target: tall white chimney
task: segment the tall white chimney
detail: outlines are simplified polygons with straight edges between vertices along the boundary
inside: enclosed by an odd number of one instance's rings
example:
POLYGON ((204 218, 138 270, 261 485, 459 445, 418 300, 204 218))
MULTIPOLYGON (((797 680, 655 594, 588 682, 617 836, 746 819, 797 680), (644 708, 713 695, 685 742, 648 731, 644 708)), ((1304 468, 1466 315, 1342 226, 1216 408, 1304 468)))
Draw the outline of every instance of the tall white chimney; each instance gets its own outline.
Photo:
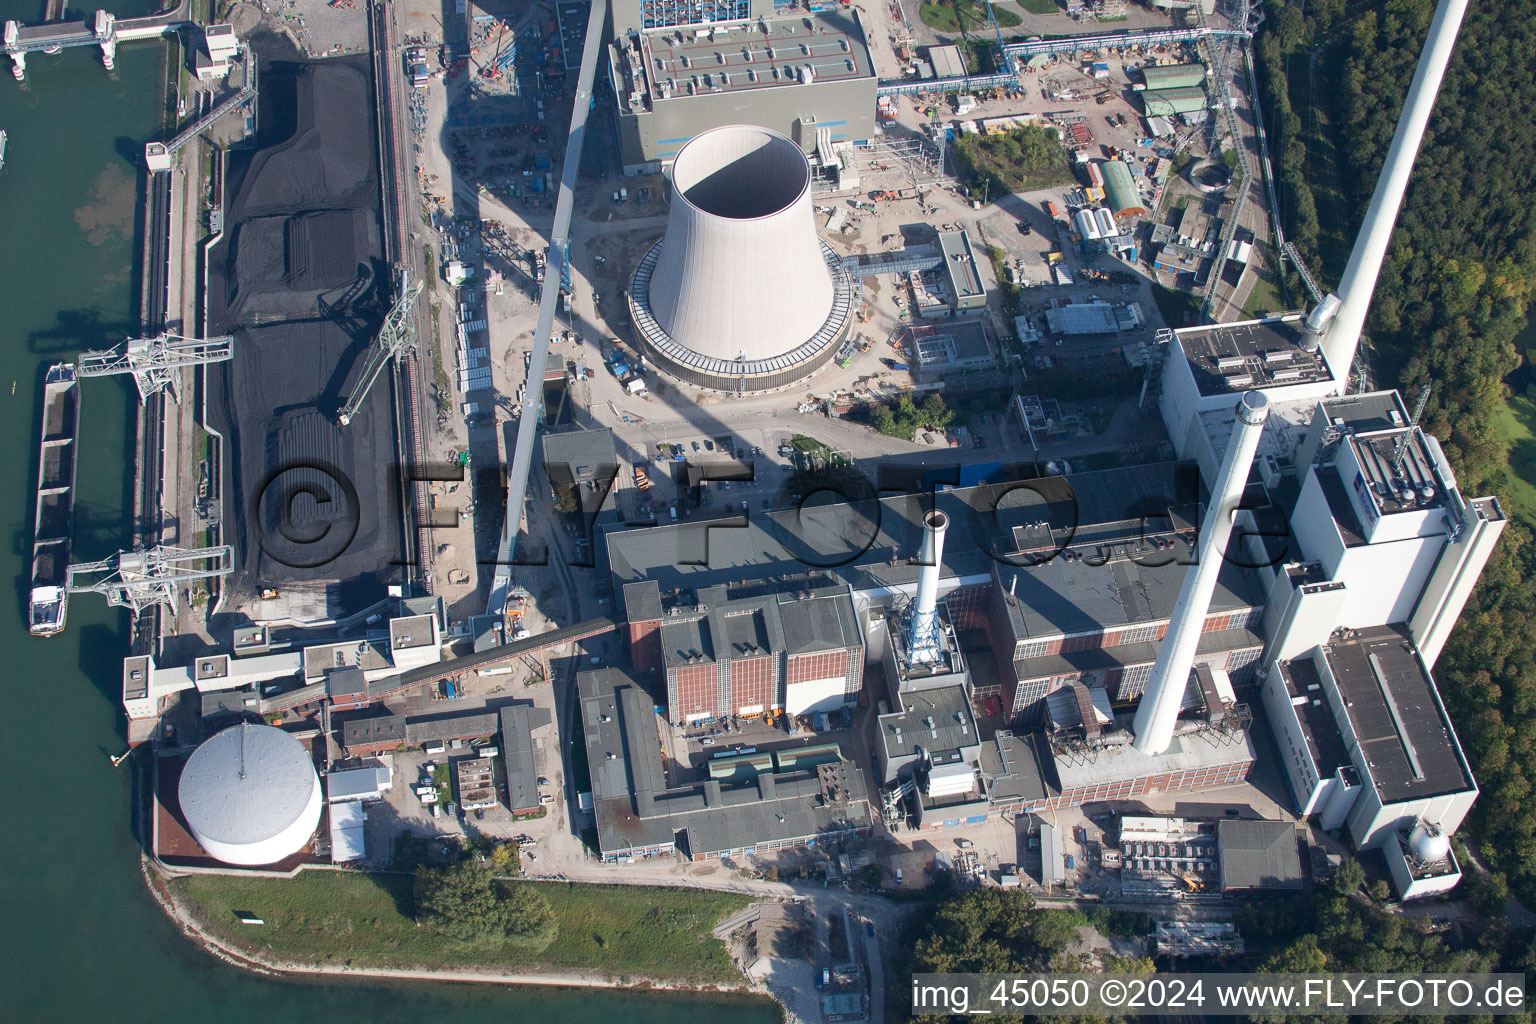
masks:
POLYGON ((938 510, 932 510, 923 517, 924 532, 921 547, 921 564, 910 624, 909 645, 911 660, 914 664, 932 663, 941 657, 941 649, 936 611, 944 538, 947 527, 947 514, 938 510))
POLYGON ((1196 550, 1197 564, 1186 574, 1149 681, 1137 708, 1133 726, 1135 749, 1152 756, 1163 752, 1171 741, 1210 602, 1230 538, 1233 522, 1269 411, 1268 399, 1262 391, 1245 392, 1236 406, 1237 419, 1211 494, 1211 499, 1196 550))
POLYGON ((1376 283, 1433 105, 1450 59, 1468 0, 1441 0, 1428 31, 1426 43, 1378 181, 1337 293, 1339 307, 1323 339, 1323 354, 1345 390, 1376 283))

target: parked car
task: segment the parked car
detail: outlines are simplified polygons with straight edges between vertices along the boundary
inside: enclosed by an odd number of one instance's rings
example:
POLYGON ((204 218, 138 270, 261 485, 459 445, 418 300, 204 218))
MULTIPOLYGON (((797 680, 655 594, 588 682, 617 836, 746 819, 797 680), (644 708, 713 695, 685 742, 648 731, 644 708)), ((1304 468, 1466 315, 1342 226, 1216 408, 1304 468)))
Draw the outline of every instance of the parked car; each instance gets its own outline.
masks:
POLYGON ((546 793, 540 796, 540 805, 549 805, 555 803, 555 797, 551 794, 546 793))
POLYGON ((541 787, 550 786, 550 780, 545 777, 537 777, 537 785, 541 787))

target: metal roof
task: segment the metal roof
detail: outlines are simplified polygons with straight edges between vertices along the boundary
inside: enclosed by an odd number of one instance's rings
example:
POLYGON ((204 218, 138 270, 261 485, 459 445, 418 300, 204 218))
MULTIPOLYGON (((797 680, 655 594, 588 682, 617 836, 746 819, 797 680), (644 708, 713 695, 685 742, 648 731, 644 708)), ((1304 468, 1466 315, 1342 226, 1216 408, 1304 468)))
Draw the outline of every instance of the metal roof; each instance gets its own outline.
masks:
POLYGON ((1141 93, 1145 111, 1149 115, 1160 115, 1164 116, 1193 113, 1207 109, 1210 104, 1203 87, 1197 86, 1156 89, 1149 89, 1141 93))
POLYGON ((537 782, 538 775, 532 731, 551 724, 550 710, 525 704, 502 708, 500 712, 501 755, 504 759, 508 793, 508 807, 514 811, 520 811, 538 806, 539 794, 537 782))
POLYGON ((872 77, 873 70, 861 23, 845 12, 811 13, 796 12, 793 16, 711 26, 703 37, 695 27, 648 30, 639 35, 650 104, 714 93, 732 93, 806 83, 805 68, 810 67, 813 82, 833 82, 872 77))
POLYGON ((1302 886, 1302 874, 1295 826, 1291 822, 1235 819, 1218 821, 1217 826, 1217 849, 1223 891, 1246 890, 1299 890, 1302 886))
POLYGON ((1149 90, 1158 90, 1193 87, 1197 87, 1203 84, 1206 78, 1206 68, 1202 63, 1157 66, 1142 66, 1141 71, 1144 82, 1149 90))

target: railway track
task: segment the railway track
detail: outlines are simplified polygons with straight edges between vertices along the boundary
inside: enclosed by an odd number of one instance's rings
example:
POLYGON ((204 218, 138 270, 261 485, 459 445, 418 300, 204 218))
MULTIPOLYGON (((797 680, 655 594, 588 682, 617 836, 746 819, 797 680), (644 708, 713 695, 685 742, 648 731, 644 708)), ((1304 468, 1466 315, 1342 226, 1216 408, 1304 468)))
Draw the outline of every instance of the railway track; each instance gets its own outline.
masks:
MULTIPOLYGON (((377 2, 369 7, 378 122, 382 218, 386 257, 392 265, 406 269, 413 280, 424 280, 424 270, 411 242, 408 197, 414 195, 407 180, 409 133, 403 121, 404 105, 399 94, 403 84, 399 70, 391 7, 377 2)), ((425 483, 414 479, 418 474, 406 468, 426 466, 420 363, 413 350, 396 359, 393 371, 397 457, 403 510, 411 519, 403 525, 403 539, 407 563, 414 566, 416 581, 429 593, 433 592, 433 550, 428 529, 428 495, 425 483)), ((425 303, 417 305, 417 338, 426 336, 422 330, 425 303)))

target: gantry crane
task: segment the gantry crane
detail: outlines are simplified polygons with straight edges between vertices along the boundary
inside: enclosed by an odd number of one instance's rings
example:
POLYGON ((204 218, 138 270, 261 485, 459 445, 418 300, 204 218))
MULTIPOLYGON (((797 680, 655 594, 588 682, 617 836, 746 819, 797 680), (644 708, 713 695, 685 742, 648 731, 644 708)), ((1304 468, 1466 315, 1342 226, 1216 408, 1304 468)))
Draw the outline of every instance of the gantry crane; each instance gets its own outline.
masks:
POLYGON ((362 405, 378 376, 391 359, 415 342, 415 303, 424 287, 422 281, 410 285, 408 276, 402 275, 402 291, 388 312, 374 344, 370 348, 366 362, 353 393, 338 415, 338 421, 343 426, 348 425, 362 405))
POLYGON ((226 361, 233 356, 233 338, 229 336, 200 339, 165 333, 151 338, 131 338, 110 350, 82 353, 77 360, 80 377, 94 377, 127 373, 133 376, 143 403, 161 390, 167 390, 178 404, 180 397, 176 371, 186 367, 226 361))
POLYGON ((178 607, 178 589, 187 583, 229 574, 233 568, 232 548, 227 545, 197 549, 183 549, 163 546, 145 550, 121 551, 100 561, 70 565, 67 572, 66 593, 101 593, 106 597, 109 607, 129 607, 136 615, 149 605, 166 605, 174 615, 178 607))

